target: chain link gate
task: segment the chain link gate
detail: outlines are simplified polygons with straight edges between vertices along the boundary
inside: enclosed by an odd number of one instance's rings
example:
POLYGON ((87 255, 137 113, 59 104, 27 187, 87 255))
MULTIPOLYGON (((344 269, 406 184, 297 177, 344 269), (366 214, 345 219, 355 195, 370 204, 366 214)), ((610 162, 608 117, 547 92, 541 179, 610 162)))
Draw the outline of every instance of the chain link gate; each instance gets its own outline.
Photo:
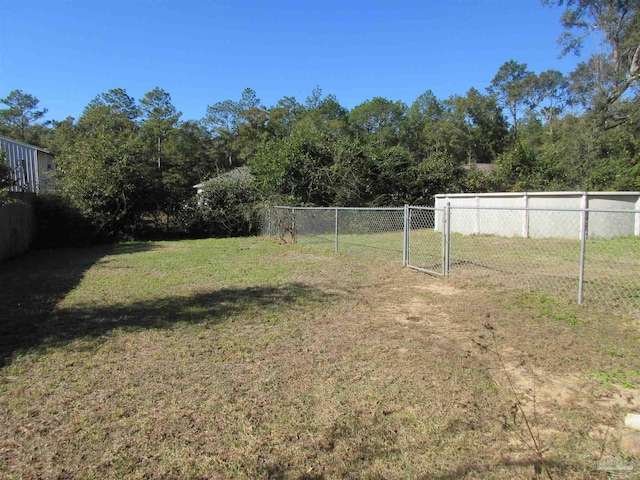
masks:
POLYGON ((405 206, 405 265, 413 269, 434 275, 449 276, 450 260, 450 214, 448 204, 443 210, 430 207, 410 206, 405 206))

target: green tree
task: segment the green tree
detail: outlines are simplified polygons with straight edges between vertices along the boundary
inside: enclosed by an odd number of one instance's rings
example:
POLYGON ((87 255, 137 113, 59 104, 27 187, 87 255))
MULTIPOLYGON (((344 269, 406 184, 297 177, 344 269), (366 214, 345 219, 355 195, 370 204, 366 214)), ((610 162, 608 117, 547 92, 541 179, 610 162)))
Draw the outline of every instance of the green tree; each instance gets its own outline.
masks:
POLYGON ((334 205, 357 206, 380 206, 401 205, 409 202, 412 197, 413 176, 411 172, 412 158, 411 154, 405 147, 398 145, 381 148, 375 145, 364 144, 355 138, 344 136, 334 143, 333 164, 331 168, 332 190, 335 196, 333 201, 334 205))
POLYGON ((236 151, 239 165, 244 165, 250 160, 260 146, 270 138, 268 127, 268 113, 265 107, 260 105, 256 98, 256 103, 250 102, 241 102, 242 108, 240 112, 240 117, 241 121, 238 127, 234 145, 236 151))
POLYGON ((570 73, 571 88, 571 93, 576 102, 581 105, 584 109, 597 110, 605 113, 609 108, 607 98, 608 93, 613 86, 615 73, 612 65, 607 59, 605 55, 597 54, 592 56, 585 62, 579 63, 575 70, 570 73))
POLYGON ((242 123, 248 121, 246 112, 260 107, 260 101, 253 89, 249 88, 245 88, 242 93, 239 101, 225 100, 206 107, 206 114, 203 120, 203 124, 209 128, 215 136, 225 132, 237 133, 238 126, 242 123))
POLYGON ((213 147, 213 142, 206 129, 197 121, 190 120, 184 122, 180 122, 172 132, 170 139, 166 144, 166 156, 171 159, 170 166, 164 173, 164 181, 170 184, 172 180, 177 185, 182 185, 183 195, 188 195, 193 192, 193 185, 209 177, 220 173, 221 167, 212 153, 213 147))
POLYGON ((339 102, 335 95, 330 94, 321 100, 316 110, 320 120, 323 129, 328 132, 331 132, 335 135, 339 135, 346 134, 347 129, 348 111, 339 102))
POLYGON ((342 206, 365 206, 369 204, 375 194, 375 172, 376 167, 366 147, 354 137, 344 135, 338 138, 334 145, 334 149, 332 153, 333 161, 330 172, 332 180, 332 192, 334 196, 332 204, 342 206))
POLYGON ((636 190, 640 184, 640 172, 638 165, 640 158, 640 133, 636 122, 627 122, 611 129, 602 129, 598 112, 588 111, 579 116, 568 115, 556 124, 555 142, 548 142, 539 149, 538 154, 541 158, 549 162, 554 162, 565 172, 566 184, 565 188, 585 190, 636 190))
POLYGON ((4 150, 0 150, 0 206, 4 205, 8 200, 7 188, 12 185, 12 181, 10 175, 10 171, 9 167, 6 162, 6 154, 4 150))
POLYGON ((549 134, 553 136, 553 124, 555 120, 563 114, 567 107, 571 106, 572 102, 569 79, 560 72, 556 70, 548 70, 542 72, 533 78, 531 110, 542 117, 549 130, 549 134))
POLYGON ((210 129, 214 135, 218 135, 222 132, 232 132, 237 128, 238 120, 237 116, 238 112, 237 104, 231 100, 226 100, 221 102, 217 102, 213 105, 207 106, 206 113, 202 123, 210 129))
POLYGON ((577 116, 569 115, 554 124, 553 141, 542 145, 538 153, 541 158, 555 159, 567 173, 567 182, 572 188, 589 189, 635 189, 639 183, 638 176, 638 123, 640 119, 640 105, 637 94, 640 76, 640 1, 596 0, 542 0, 545 5, 565 7, 561 20, 564 30, 559 40, 563 49, 561 54, 573 53, 580 54, 588 36, 598 40, 602 48, 580 63, 570 75, 570 89, 574 101, 582 106, 584 112, 577 116))
MULTIPOLYGON (((608 78, 607 86, 603 86, 603 94, 600 100, 603 104, 598 108, 605 108, 620 99, 632 86, 637 85, 640 78, 640 21, 639 12, 640 0, 542 0, 544 5, 565 6, 565 10, 561 18, 561 22, 565 30, 559 39, 563 55, 571 52, 579 54, 588 35, 595 33, 600 39, 606 50, 604 54, 595 54, 603 61, 610 64, 610 72, 604 73, 608 78)), ((591 67, 598 67, 597 62, 591 61, 591 67)))
POLYGON ((314 125, 307 123, 302 123, 295 126, 291 134, 286 138, 265 144, 250 161, 251 170, 256 177, 256 184, 263 197, 282 196, 286 201, 313 205, 330 205, 333 199, 333 180, 332 169, 335 145, 331 137, 314 125))
POLYGON ((319 86, 315 86, 309 96, 305 100, 305 106, 306 110, 313 110, 318 108, 323 97, 322 88, 319 86))
POLYGON ((162 175, 162 165, 164 160, 166 160, 163 150, 164 143, 168 140, 171 133, 178 123, 181 114, 171 102, 171 96, 161 88, 157 87, 146 94, 140 101, 140 105, 139 109, 142 116, 142 123, 141 134, 148 145, 150 151, 154 151, 157 162, 158 175, 162 175))
POLYGON ((366 205, 373 206, 397 206, 412 202, 415 196, 413 189, 415 180, 412 170, 413 161, 411 152, 402 145, 394 145, 389 147, 378 149, 369 147, 368 152, 370 159, 371 170, 369 173, 372 191, 366 205))
POLYGON ((136 103, 135 99, 127 94, 125 89, 120 88, 116 88, 98 95, 88 104, 83 113, 84 114, 99 107, 103 107, 109 110, 112 115, 116 115, 131 121, 137 120, 140 115, 140 109, 136 103))
MULTIPOLYGON (((306 102, 307 106, 301 115, 297 123, 307 124, 310 128, 312 126, 324 132, 335 139, 348 134, 348 125, 347 120, 348 114, 348 110, 342 106, 334 95, 330 94, 323 98, 319 97, 312 101, 308 98, 306 102), (313 108, 308 107, 313 104, 313 108)), ((314 90, 316 96, 322 92, 314 90)))
POLYGON ((423 147, 431 143, 428 138, 427 132, 431 131, 430 127, 442 120, 445 110, 445 106, 437 98, 431 90, 427 90, 416 99, 408 110, 405 116, 402 127, 402 143, 408 147, 416 155, 420 156, 425 153, 423 147))
POLYGON ((29 139, 29 130, 34 128, 47 112, 47 109, 38 109, 39 101, 35 96, 25 93, 21 90, 12 90, 7 97, 0 99, 0 103, 5 104, 7 108, 0 109, 0 121, 3 133, 18 140, 25 141, 30 141, 37 143, 37 139, 29 139))
POLYGON ((514 139, 517 139, 518 133, 518 119, 523 112, 533 104, 532 97, 535 78, 534 74, 527 70, 527 65, 518 63, 512 59, 502 65, 493 79, 488 90, 490 94, 494 95, 500 105, 508 111, 511 117, 514 139))
POLYGON ((278 101, 276 105, 272 107, 268 110, 268 129, 272 138, 285 138, 291 131, 296 121, 300 118, 304 111, 304 107, 293 97, 284 97, 278 101))
POLYGON ((268 115, 266 108, 260 105, 260 101, 255 91, 247 87, 242 93, 239 101, 226 100, 207 107, 206 114, 201 123, 209 128, 215 140, 214 148, 220 158, 225 160, 228 168, 244 165, 255 152, 260 144, 265 141, 269 136, 267 127, 268 115))
POLYGON ((139 109, 142 115, 143 122, 148 121, 166 122, 171 128, 177 123, 181 115, 172 103, 170 94, 159 87, 155 87, 154 89, 146 93, 144 97, 139 101, 140 105, 139 109))
POLYGON ((491 174, 490 180, 496 190, 509 191, 554 190, 561 189, 565 184, 565 173, 562 167, 552 158, 540 158, 534 149, 519 142, 511 149, 498 156, 494 163, 494 169, 491 174))
POLYGON ((353 108, 349 114, 349 122, 353 127, 357 135, 385 146, 398 145, 400 138, 401 126, 407 110, 407 106, 402 102, 398 101, 394 102, 390 100, 380 97, 376 97, 353 108))
POLYGON ((178 205, 185 197, 185 191, 192 195, 192 185, 186 185, 185 180, 181 174, 183 158, 178 154, 173 144, 181 139, 178 133, 178 124, 181 114, 172 103, 170 94, 157 86, 145 95, 139 102, 140 118, 139 138, 144 152, 146 164, 155 164, 155 175, 148 180, 153 186, 152 191, 152 201, 155 206, 155 219, 156 226, 168 226, 171 217, 178 209, 178 205))
POLYGON ((439 101, 430 93, 421 96, 411 107, 404 123, 403 144, 410 149, 417 163, 428 157, 452 159, 460 164, 488 163, 503 150, 508 132, 508 126, 500 108, 493 97, 484 95, 472 88, 463 96, 453 96, 443 101, 439 101))
POLYGON ((411 170, 411 174, 413 178, 413 195, 411 203, 431 205, 436 194, 447 193, 456 193, 464 191, 466 173, 461 163, 455 159, 449 154, 443 151, 433 152, 433 153, 416 164, 411 170))
POLYGON ((134 233, 145 213, 153 210, 150 179, 152 178, 153 164, 148 164, 138 134, 139 126, 117 107, 97 103, 87 107, 75 126, 67 133, 71 137, 57 157, 59 184, 60 193, 91 222, 103 237, 116 238, 127 233, 134 233))
POLYGON ((499 154, 503 151, 507 142, 508 126, 500 108, 493 97, 482 94, 473 87, 463 96, 453 96, 445 102, 447 108, 443 124, 439 130, 440 138, 436 137, 436 141, 445 148, 438 148, 439 152, 445 152, 459 163, 473 164, 478 163, 489 163, 499 154))
POLYGON ((4 150, 0 150, 0 189, 5 188, 11 185, 10 170, 8 165, 6 162, 6 153, 4 150))

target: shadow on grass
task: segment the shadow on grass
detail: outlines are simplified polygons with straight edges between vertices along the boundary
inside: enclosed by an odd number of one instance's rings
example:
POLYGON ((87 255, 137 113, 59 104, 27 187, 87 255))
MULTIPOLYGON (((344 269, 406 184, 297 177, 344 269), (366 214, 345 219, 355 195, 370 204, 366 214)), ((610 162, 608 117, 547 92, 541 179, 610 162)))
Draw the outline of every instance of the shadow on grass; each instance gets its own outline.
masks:
POLYGON ((166 296, 161 298, 124 304, 98 305, 86 305, 64 309, 55 309, 57 303, 76 287, 87 270, 104 256, 126 254, 160 248, 152 244, 136 243, 92 248, 41 252, 34 252, 0 265, 0 367, 6 365, 16 353, 65 344, 79 338, 98 338, 117 328, 133 329, 166 328, 180 322, 198 322, 218 323, 230 317, 252 309, 279 308, 283 305, 293 303, 301 299, 321 298, 319 294, 313 294, 309 288, 300 284, 291 284, 280 287, 257 287, 219 290, 183 296, 166 296))
POLYGON ((47 345, 63 343, 82 337, 97 337, 117 328, 133 330, 156 328, 168 328, 178 323, 201 323, 216 324, 251 310, 280 309, 285 305, 294 303, 300 299, 313 299, 312 293, 305 285, 294 283, 278 287, 263 287, 229 288, 183 296, 167 296, 160 298, 124 304, 113 304, 104 306, 72 308, 61 310, 52 315, 50 320, 43 328, 47 345))
MULTIPOLYGON (((505 457, 496 463, 492 463, 472 460, 456 462, 456 458, 452 458, 450 463, 459 463, 459 465, 444 473, 440 472, 433 472, 416 478, 420 480, 453 480, 467 478, 480 478, 499 470, 510 478, 521 478, 523 469, 529 471, 532 476, 526 478, 538 479, 549 478, 544 471, 539 460, 533 457, 517 459, 505 457), (504 471, 511 471, 511 475, 504 471)), ((362 471, 377 459, 390 458, 401 454, 400 450, 382 450, 375 455, 368 449, 357 447, 350 449, 351 458, 341 460, 346 470, 337 474, 344 478, 358 477, 357 473, 362 471), (393 456, 389 457, 390 452, 393 456)), ((289 466, 285 463, 269 463, 256 466, 261 478, 267 478, 277 480, 283 479, 310 480, 322 480, 326 478, 333 478, 335 471, 330 477, 326 477, 322 472, 315 473, 311 472, 297 476, 292 476, 289 466)), ((582 478, 594 478, 587 473, 590 469, 588 464, 583 464, 563 459, 548 459, 547 462, 552 478, 576 478, 578 474, 582 478)))
POLYGON ((146 243, 129 243, 78 249, 66 249, 50 251, 35 251, 0 264, 0 367, 6 364, 15 353, 43 346, 67 342, 76 338, 100 336, 116 327, 135 327, 142 328, 165 327, 173 323, 183 321, 201 321, 205 319, 219 319, 252 306, 294 301, 298 296, 304 294, 304 287, 294 285, 282 288, 224 290, 187 297, 167 297, 154 301, 121 306, 93 307, 55 311, 56 304, 78 285, 86 271, 105 256, 128 254, 158 249, 163 247, 146 243))
MULTIPOLYGON (((538 459, 532 457, 520 459, 512 459, 504 457, 498 464, 479 464, 472 462, 462 465, 442 475, 422 477, 421 480, 451 480, 474 477, 478 474, 489 473, 498 469, 511 468, 520 468, 530 469, 531 477, 529 478, 536 479, 549 478, 538 459)), ((596 478, 587 475, 589 465, 575 462, 565 459, 547 459, 546 461, 552 478, 576 478, 576 475, 581 475, 581 478, 596 478)))

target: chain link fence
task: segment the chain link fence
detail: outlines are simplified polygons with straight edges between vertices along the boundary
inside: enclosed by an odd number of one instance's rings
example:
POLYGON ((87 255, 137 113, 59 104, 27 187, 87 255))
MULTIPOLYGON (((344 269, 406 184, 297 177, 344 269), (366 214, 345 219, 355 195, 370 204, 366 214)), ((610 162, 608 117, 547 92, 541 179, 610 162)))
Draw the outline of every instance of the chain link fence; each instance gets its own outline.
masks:
POLYGON ((292 207, 274 207, 265 211, 262 216, 261 234, 276 237, 284 241, 331 250, 338 253, 366 256, 375 259, 389 260, 399 263, 403 263, 404 219, 404 208, 348 208, 292 207))
POLYGON ((576 299, 580 303, 604 307, 635 316, 640 315, 640 236, 634 235, 634 223, 639 215, 636 211, 573 209, 525 209, 451 208, 450 261, 450 275, 504 288, 576 299), (590 228, 596 229, 600 232, 610 232, 611 238, 589 235, 590 228), (520 231, 523 216, 528 216, 526 224, 531 230, 520 231), (471 226, 480 233, 460 233, 471 226), (608 229, 601 225, 611 225, 608 229))
POLYGON ((337 209, 336 252, 340 253, 366 256, 373 259, 388 260, 401 264, 403 263, 404 221, 404 208, 389 208, 387 209, 337 209))
POLYGON ((554 209, 470 207, 452 207, 438 208, 407 206, 403 208, 322 208, 276 207, 264 215, 263 234, 280 237, 285 240, 332 250, 338 253, 351 254, 392 261, 432 274, 468 280, 498 288, 570 298, 582 303, 606 308, 640 318, 640 212, 633 210, 554 209), (597 236, 589 233, 590 229, 599 232, 597 236))
MULTIPOLYGON (((626 307, 640 318, 640 232, 636 235, 617 236, 613 238, 595 238, 589 237, 585 238, 584 259, 584 301, 601 303, 615 308, 619 306, 626 307)), ((634 214, 626 212, 589 211, 588 224, 607 221, 611 222, 616 226, 634 224, 634 214)), ((640 227, 640 211, 635 215, 635 221, 640 227)))
POLYGON ((451 276, 468 278, 482 284, 491 284, 498 287, 545 294, 572 295, 576 298, 580 272, 580 240, 564 238, 573 233, 579 239, 579 233, 576 229, 580 224, 580 212, 562 212, 548 211, 544 212, 549 225, 553 225, 558 237, 552 238, 525 238, 519 230, 524 211, 488 209, 480 211, 472 208, 451 208, 451 263, 450 268, 451 276), (460 233, 463 227, 475 229, 483 233, 460 233), (499 229, 508 235, 495 235, 499 229))

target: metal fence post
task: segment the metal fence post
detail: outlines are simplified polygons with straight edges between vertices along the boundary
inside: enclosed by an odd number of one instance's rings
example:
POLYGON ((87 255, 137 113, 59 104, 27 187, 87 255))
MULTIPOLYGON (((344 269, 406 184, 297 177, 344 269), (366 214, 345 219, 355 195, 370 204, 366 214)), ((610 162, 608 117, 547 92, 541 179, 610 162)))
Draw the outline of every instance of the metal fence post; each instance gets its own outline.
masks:
POLYGON ((530 221, 529 206, 529 201, 528 192, 524 192, 523 195, 524 210, 523 211, 523 219, 522 238, 529 238, 529 225, 530 221))
POLYGON ((639 195, 638 199, 635 204, 635 209, 636 211, 635 218, 634 235, 640 237, 640 197, 639 195))
POLYGON ((409 219, 409 205, 405 204, 404 208, 404 212, 403 239, 403 266, 407 266, 409 262, 409 232, 410 228, 409 219))
POLYGON ((291 213, 292 221, 291 225, 292 233, 291 231, 292 237, 292 242, 296 244, 296 224, 295 207, 291 207, 291 213))
POLYGON ((339 248, 339 241, 338 237, 339 233, 339 222, 338 224, 339 219, 338 214, 339 216, 339 210, 337 207, 335 210, 335 246, 334 253, 338 254, 339 248))
POLYGON ((583 304, 583 298, 584 275, 585 265, 586 241, 588 237, 588 200, 584 196, 581 214, 581 220, 580 235, 581 239, 580 256, 579 282, 578 289, 578 298, 577 300, 578 304, 583 304))
POLYGON ((450 206, 450 202, 447 202, 444 208, 443 223, 443 235, 442 256, 443 276, 448 276, 450 273, 450 235, 451 227, 450 229, 451 220, 450 216, 451 212, 450 206))

